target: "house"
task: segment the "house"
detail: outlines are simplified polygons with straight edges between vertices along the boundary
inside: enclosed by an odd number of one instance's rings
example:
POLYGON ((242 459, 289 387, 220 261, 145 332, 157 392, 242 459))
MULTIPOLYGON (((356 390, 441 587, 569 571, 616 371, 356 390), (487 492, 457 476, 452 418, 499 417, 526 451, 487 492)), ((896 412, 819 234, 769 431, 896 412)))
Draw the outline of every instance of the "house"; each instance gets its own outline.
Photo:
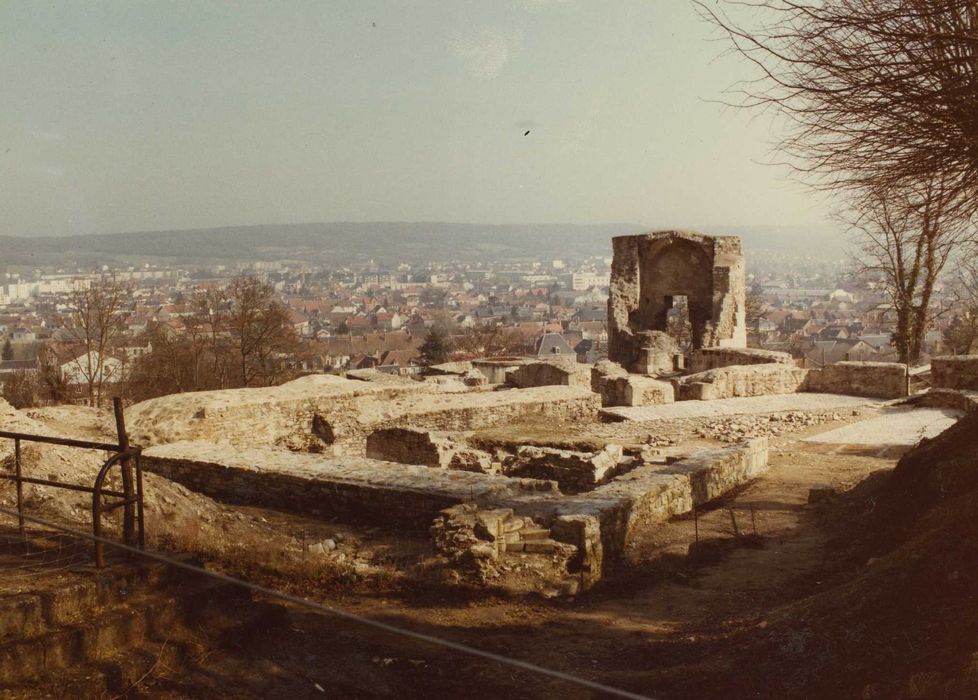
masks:
POLYGON ((550 357, 556 355, 577 356, 574 350, 560 333, 552 332, 545 332, 535 341, 533 354, 539 357, 550 357))
POLYGON ((123 377, 124 365, 120 359, 107 354, 103 359, 97 351, 91 351, 87 353, 83 353, 64 362, 60 366, 60 371, 68 385, 86 385, 90 379, 96 383, 109 383, 121 381, 123 377))

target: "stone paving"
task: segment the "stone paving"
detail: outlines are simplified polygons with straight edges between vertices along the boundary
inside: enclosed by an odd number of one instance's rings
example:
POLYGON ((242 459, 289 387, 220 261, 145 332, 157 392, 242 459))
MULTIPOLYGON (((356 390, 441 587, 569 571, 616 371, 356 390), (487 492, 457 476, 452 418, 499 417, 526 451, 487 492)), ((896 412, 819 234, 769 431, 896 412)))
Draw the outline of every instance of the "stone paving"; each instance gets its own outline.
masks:
POLYGON ((636 407, 615 407, 602 409, 599 414, 606 419, 621 421, 640 421, 673 420, 728 415, 770 413, 789 411, 811 411, 838 410, 880 405, 880 402, 871 399, 833 394, 803 393, 721 399, 710 401, 686 401, 663 405, 636 407))
POLYGON ((924 438, 934 437, 952 425, 963 415, 963 411, 940 408, 894 408, 887 408, 882 415, 847 425, 806 438, 805 442, 856 445, 893 446, 912 446, 924 438))

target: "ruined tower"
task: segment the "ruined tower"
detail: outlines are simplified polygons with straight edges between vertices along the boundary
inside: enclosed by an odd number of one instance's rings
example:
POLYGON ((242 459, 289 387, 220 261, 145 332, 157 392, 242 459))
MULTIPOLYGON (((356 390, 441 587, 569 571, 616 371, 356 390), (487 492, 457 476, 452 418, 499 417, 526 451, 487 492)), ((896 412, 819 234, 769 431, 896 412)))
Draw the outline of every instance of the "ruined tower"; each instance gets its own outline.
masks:
POLYGON ((709 236, 689 231, 663 231, 614 238, 609 302, 609 359, 633 370, 653 334, 648 331, 666 331, 668 312, 677 296, 685 296, 688 304, 694 347, 746 347, 745 306, 745 271, 740 238, 735 236, 709 236))

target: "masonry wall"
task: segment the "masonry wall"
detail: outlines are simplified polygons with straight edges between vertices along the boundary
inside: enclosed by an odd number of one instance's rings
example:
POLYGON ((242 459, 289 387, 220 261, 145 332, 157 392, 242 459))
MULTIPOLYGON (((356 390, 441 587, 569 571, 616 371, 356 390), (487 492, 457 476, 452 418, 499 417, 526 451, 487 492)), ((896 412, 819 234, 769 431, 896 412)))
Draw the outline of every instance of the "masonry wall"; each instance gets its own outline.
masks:
POLYGON ((587 581, 594 581, 626 560, 631 543, 640 539, 654 536, 654 531, 665 521, 721 496, 731 489, 761 475, 768 467, 768 438, 752 438, 737 446, 697 452, 685 459, 670 465, 645 465, 587 493, 587 500, 569 498, 559 506, 552 530, 556 539, 577 545, 582 559, 579 563, 587 581))
POLYGON ((907 366, 899 363, 867 362, 846 361, 828 365, 821 369, 809 371, 804 390, 812 392, 831 393, 886 399, 900 398, 907 395, 907 366))
POLYGON ((590 366, 577 362, 575 357, 564 360, 551 360, 526 363, 506 373, 506 382, 518 388, 528 388, 546 386, 590 386, 590 366))
POLYGON ((736 397, 743 397, 793 393, 800 391, 805 384, 808 371, 791 365, 776 363, 753 365, 738 365, 722 367, 686 376, 674 381, 677 400, 712 400, 736 397))
POLYGON ((402 528, 427 530, 435 516, 443 509, 466 501, 505 500, 525 495, 556 494, 556 484, 551 482, 424 467, 362 458, 337 458, 295 453, 273 448, 232 448, 205 442, 182 442, 154 447, 142 451, 142 469, 177 482, 201 494, 232 504, 274 508, 307 515, 339 518, 395 530, 402 528))
POLYGON ((470 430, 487 427, 529 415, 542 415, 560 419, 576 420, 595 416, 601 401, 585 387, 551 386, 519 390, 491 391, 469 391, 459 383, 443 385, 416 382, 400 387, 316 375, 269 389, 244 389, 171 395, 138 404, 129 411, 132 438, 144 446, 187 440, 204 440, 233 445, 273 445, 303 452, 320 452, 337 455, 364 455, 367 435, 380 428, 411 427, 433 430, 470 430))
POLYGON ((310 479, 283 473, 267 474, 214 463, 203 465, 199 461, 144 455, 141 461, 143 469, 179 483, 194 491, 229 504, 273 508, 292 513, 323 517, 332 517, 391 529, 406 528, 424 531, 441 510, 462 502, 464 498, 411 490, 385 490, 365 484, 310 479))
POLYGON ((687 297, 695 347, 741 347, 746 346, 744 261, 739 238, 732 236, 711 237, 688 231, 666 231, 635 236, 613 237, 613 257, 609 295, 609 358, 632 370, 640 358, 643 331, 666 331, 668 310, 677 296, 687 297))
POLYGON ((931 361, 932 386, 940 388, 969 390, 978 391, 978 355, 963 355, 961 356, 947 356, 935 357, 931 361))
POLYGON ((688 368, 691 373, 697 373, 717 368, 738 365, 771 364, 782 364, 794 366, 794 362, 789 353, 752 348, 703 348, 693 351, 690 356, 688 368))

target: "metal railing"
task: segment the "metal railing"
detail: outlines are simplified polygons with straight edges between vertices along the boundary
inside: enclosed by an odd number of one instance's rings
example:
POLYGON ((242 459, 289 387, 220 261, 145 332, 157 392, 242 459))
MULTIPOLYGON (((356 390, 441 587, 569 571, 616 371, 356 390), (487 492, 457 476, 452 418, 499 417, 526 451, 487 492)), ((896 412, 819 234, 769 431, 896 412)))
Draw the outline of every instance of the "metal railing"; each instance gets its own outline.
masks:
POLYGON ((102 540, 102 515, 123 507, 122 539, 125 545, 143 550, 145 544, 142 473, 140 462, 141 447, 130 445, 126 431, 121 400, 116 397, 113 401, 116 426, 119 439, 117 444, 90 441, 7 431, 0 431, 0 438, 12 439, 14 443, 14 474, 0 472, 0 479, 14 482, 16 486, 16 501, 19 531, 24 534, 25 524, 23 501, 23 483, 87 493, 92 494, 92 529, 95 539, 94 556, 96 567, 105 566, 104 547, 102 540), (116 453, 103 463, 92 486, 88 486, 23 475, 22 442, 42 443, 75 448, 100 450, 116 453), (121 471, 122 491, 106 488, 105 483, 112 468, 117 466, 121 471), (105 497, 120 499, 104 503, 105 497))

